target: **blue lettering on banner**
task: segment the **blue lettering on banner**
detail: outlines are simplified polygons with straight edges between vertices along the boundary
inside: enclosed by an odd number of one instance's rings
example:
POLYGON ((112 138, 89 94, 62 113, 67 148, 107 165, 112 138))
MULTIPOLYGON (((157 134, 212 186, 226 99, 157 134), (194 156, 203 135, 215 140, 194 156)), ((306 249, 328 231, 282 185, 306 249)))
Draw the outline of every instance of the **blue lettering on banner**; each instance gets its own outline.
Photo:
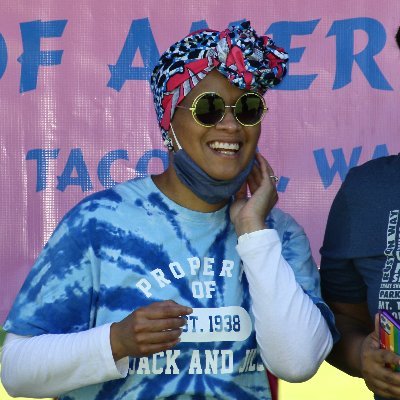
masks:
POLYGON ((6 69, 7 65, 8 58, 7 47, 4 37, 0 34, 0 79, 1 79, 6 69))
MULTIPOLYGON (((331 151, 333 156, 334 161, 332 165, 330 166, 327 158, 325 149, 318 149, 314 151, 314 157, 319 174, 324 187, 326 190, 332 184, 336 174, 338 174, 342 182, 343 182, 350 168, 357 166, 359 161, 362 150, 362 146, 359 146, 352 149, 350 159, 348 163, 347 162, 344 155, 343 148, 334 149, 331 151)), ((381 157, 389 155, 389 153, 386 144, 381 144, 376 146, 372 155, 371 159, 375 159, 381 157)))
POLYGON ((266 32, 267 35, 272 34, 274 41, 286 50, 289 54, 290 62, 288 65, 287 75, 281 84, 280 84, 274 88, 278 90, 307 90, 318 75, 317 74, 305 75, 289 75, 290 68, 290 64, 300 62, 302 56, 306 47, 291 48, 291 37, 294 35, 308 35, 312 34, 320 20, 310 20, 312 21, 294 22, 285 21, 273 23, 266 32))
MULTIPOLYGON (((362 145, 352 149, 349 161, 346 160, 343 148, 332 149, 333 162, 330 166, 328 159, 326 149, 322 148, 313 151, 316 166, 324 188, 326 189, 331 186, 337 174, 342 182, 351 168, 358 165, 362 151, 362 145)), ((76 148, 71 150, 67 162, 61 175, 57 177, 58 181, 57 190, 61 191, 65 191, 68 186, 79 186, 83 192, 94 190, 93 186, 86 163, 84 159, 82 149, 76 148), (76 176, 72 176, 74 171, 76 176)), ((39 192, 48 189, 47 183, 49 164, 51 160, 57 160, 61 149, 32 149, 27 152, 26 160, 36 160, 36 191, 39 192)), ((109 188, 118 183, 113 178, 111 172, 112 164, 118 160, 129 161, 128 151, 124 149, 118 149, 107 152, 98 162, 97 171, 98 179, 101 185, 105 188, 109 188)), ((136 176, 141 177, 149 175, 149 164, 155 159, 161 160, 164 171, 168 166, 168 155, 167 151, 159 149, 152 149, 143 153, 138 160, 135 168, 136 176)), ((371 159, 387 156, 389 152, 386 144, 379 144, 374 149, 371 159)), ((277 185, 277 191, 282 193, 286 191, 290 178, 281 176, 277 185)))
POLYGON ((290 178, 284 176, 280 176, 276 187, 278 192, 285 192, 288 184, 290 180, 290 178))
POLYGON ((153 36, 148 18, 133 20, 129 32, 122 50, 117 62, 115 65, 109 65, 111 76, 107 86, 116 90, 120 91, 126 80, 149 80, 152 71, 159 58, 159 54, 155 40, 153 36), (135 54, 139 49, 144 65, 143 67, 131 67, 135 54))
POLYGON ((119 159, 125 160, 129 160, 128 153, 126 150, 120 149, 118 150, 114 150, 109 152, 104 156, 103 156, 98 164, 97 172, 99 180, 101 184, 104 188, 109 188, 119 183, 112 179, 110 171, 113 162, 119 159))
POLYGON ((59 149, 48 150, 44 149, 33 149, 28 152, 26 156, 26 160, 37 160, 36 167, 37 173, 36 188, 36 192, 38 192, 46 189, 47 181, 47 172, 49 164, 49 160, 57 158, 59 153, 59 149))
POLYGON ((190 32, 194 32, 198 30, 204 30, 209 28, 207 23, 206 20, 199 20, 201 21, 196 21, 192 23, 190 30, 190 32))
POLYGON ((64 192, 66 188, 71 185, 80 186, 83 192, 93 190, 93 186, 88 172, 88 169, 83 157, 82 151, 79 147, 71 150, 67 163, 61 175, 57 177, 58 181, 57 189, 64 192), (74 170, 76 170, 77 176, 71 176, 74 170))
POLYGON ((165 151, 158 149, 155 149, 147 151, 139 158, 136 168, 136 171, 138 176, 143 177, 148 175, 148 167, 150 162, 153 158, 157 158, 161 160, 163 164, 163 169, 165 170, 168 166, 169 162, 168 157, 168 153, 165 151))
MULTIPOLYGON (((386 31, 382 23, 372 18, 361 17, 334 21, 328 32, 326 37, 336 36, 336 70, 333 90, 340 89, 351 83, 354 64, 357 64, 370 86, 375 89, 382 90, 393 90, 377 64, 374 57, 382 51, 386 43, 386 31), (368 35, 368 41, 364 49, 355 55, 354 42, 356 32, 362 30, 368 35)), ((148 18, 132 20, 128 35, 115 65, 108 65, 111 75, 106 87, 120 91, 127 80, 149 80, 153 68, 160 56, 148 18), (138 51, 143 61, 143 66, 131 66, 138 51)), ((39 67, 58 65, 61 61, 63 50, 40 51, 41 38, 53 38, 62 36, 67 20, 53 20, 44 22, 37 20, 20 23, 23 52, 17 61, 21 63, 20 93, 36 89, 39 67)), ((299 36, 311 35, 321 20, 316 19, 308 21, 280 21, 271 24, 265 33, 272 36, 275 41, 289 52, 291 64, 300 62, 304 57, 305 47, 291 48, 291 40, 293 36, 299 36)), ((288 71, 288 77, 275 89, 280 90, 308 90, 319 74, 297 75, 291 75, 288 71)), ((8 65, 7 48, 5 39, 0 33, 0 80, 8 65)), ((200 20, 192 23, 190 31, 208 28, 207 20, 200 20)), ((244 21, 240 20, 229 23, 230 26, 244 21)))
MULTIPOLYGON (((383 90, 393 90, 374 60, 374 56, 381 52, 386 42, 386 33, 382 24, 374 19, 361 17, 351 19, 334 21, 326 37, 336 36, 336 73, 333 89, 338 89, 348 85, 351 81, 352 71, 354 62, 357 63, 372 88, 383 90), (365 49, 358 54, 354 54, 354 32, 361 29, 367 33, 369 40, 365 49)), ((112 75, 107 85, 119 91, 127 80, 145 80, 149 79, 152 69, 158 60, 159 54, 149 22, 146 18, 141 20, 134 20, 119 59, 115 66, 109 66, 112 75), (137 49, 140 49, 144 63, 144 67, 131 67, 132 62, 137 49)), ((306 47, 291 48, 291 36, 296 35, 311 35, 321 19, 307 21, 282 21, 271 24, 265 34, 272 36, 277 43, 288 51, 292 64, 300 62, 306 47)), ((299 75, 292 75, 288 74, 287 78, 274 89, 279 90, 307 90, 319 74, 299 75)), ((208 28, 207 20, 193 22, 190 31, 208 28)), ((236 25, 244 20, 230 22, 229 26, 236 25)))
POLYGON ((362 72, 368 81, 371 87, 382 90, 393 90, 380 70, 373 57, 383 50, 386 40, 386 33, 383 25, 378 21, 374 19, 363 17, 365 18, 356 18, 334 22, 326 37, 336 35, 336 75, 333 89, 340 89, 347 85, 351 82, 352 71, 354 63, 357 63, 362 72), (368 42, 364 50, 357 54, 354 54, 354 34, 356 30, 362 30, 366 32, 368 36, 368 42))
POLYGON ((317 166, 323 185, 325 189, 329 187, 332 183, 335 176, 338 173, 342 181, 344 180, 350 168, 351 168, 357 165, 361 152, 362 146, 358 147, 354 148, 353 147, 349 163, 347 164, 342 148, 331 150, 334 160, 332 166, 330 166, 326 156, 325 149, 319 149, 314 151, 314 156, 317 166))
POLYGON ((372 156, 372 159, 388 156, 389 154, 386 144, 376 145, 374 152, 372 156))
MULTIPOLYGON (((82 149, 78 148, 71 149, 71 150, 66 164, 61 175, 57 177, 58 181, 56 189, 63 192, 70 186, 79 186, 83 192, 94 190, 87 165, 84 159, 82 149)), ((32 160, 36 161, 36 193, 48 189, 54 189, 48 187, 48 173, 50 160, 57 160, 61 149, 32 149, 27 152, 26 160, 30 161, 32 160)), ((98 180, 104 188, 109 188, 118 183, 112 178, 111 168, 114 162, 118 160, 129 161, 128 151, 124 149, 117 149, 108 152, 99 160, 97 167, 97 174, 98 180)), ((159 149, 152 149, 147 151, 138 159, 135 169, 137 177, 149 176, 149 165, 155 159, 161 160, 163 171, 168 167, 169 160, 167 151, 159 149)), ((289 178, 281 176, 277 185, 277 192, 285 192, 289 182, 289 178)))
MULTIPOLYGON (((332 149, 333 162, 331 166, 329 163, 326 150, 322 148, 313 151, 315 162, 323 185, 325 189, 331 186, 337 173, 342 182, 351 168, 357 166, 359 162, 362 150, 362 145, 352 149, 349 161, 347 163, 344 153, 343 148, 332 149)), ((61 191, 65 191, 68 186, 80 186, 83 192, 94 190, 93 186, 86 163, 84 159, 82 149, 76 148, 71 150, 66 164, 61 176, 57 177, 58 181, 57 190, 61 191), (75 169, 77 176, 72 176, 75 169)), ((37 192, 48 189, 47 183, 49 164, 50 160, 56 160, 59 155, 60 149, 32 149, 27 152, 26 160, 36 160, 36 169, 37 173, 36 188, 37 192)), ((118 149, 107 152, 98 162, 97 171, 98 179, 101 185, 105 188, 109 188, 118 183, 112 178, 111 169, 112 164, 118 160, 129 161, 128 151, 124 149, 118 149)), ((141 177, 149 175, 149 164, 155 159, 161 160, 164 171, 168 166, 168 155, 167 151, 159 149, 152 149, 145 152, 138 160, 135 168, 136 176, 141 177)), ((386 144, 379 144, 375 148, 371 157, 373 159, 389 155, 389 152, 386 144)), ((286 191, 290 178, 281 176, 277 185, 277 191, 282 193, 286 191)))
POLYGON ((41 38, 45 38, 58 37, 62 36, 67 20, 56 20, 44 22, 38 20, 19 24, 22 38, 23 52, 18 59, 21 65, 20 93, 36 89, 39 66, 43 66, 60 65, 63 51, 64 50, 41 51, 40 46, 41 38))

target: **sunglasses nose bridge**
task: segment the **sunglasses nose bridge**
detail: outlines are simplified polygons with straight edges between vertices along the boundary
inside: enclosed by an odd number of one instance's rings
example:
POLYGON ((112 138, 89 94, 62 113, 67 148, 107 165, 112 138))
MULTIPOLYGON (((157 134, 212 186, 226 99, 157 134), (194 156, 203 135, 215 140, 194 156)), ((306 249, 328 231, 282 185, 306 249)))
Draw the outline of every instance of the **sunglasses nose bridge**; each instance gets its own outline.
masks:
POLYGON ((229 128, 237 129, 240 124, 236 117, 235 111, 236 107, 236 105, 225 105, 224 107, 225 109, 224 114, 221 119, 217 124, 218 125, 223 124, 225 128, 228 124, 229 128))
POLYGON ((226 108, 227 109, 229 109, 229 111, 234 117, 236 114, 236 105, 225 105, 225 107, 224 118, 226 114, 227 112, 226 108))

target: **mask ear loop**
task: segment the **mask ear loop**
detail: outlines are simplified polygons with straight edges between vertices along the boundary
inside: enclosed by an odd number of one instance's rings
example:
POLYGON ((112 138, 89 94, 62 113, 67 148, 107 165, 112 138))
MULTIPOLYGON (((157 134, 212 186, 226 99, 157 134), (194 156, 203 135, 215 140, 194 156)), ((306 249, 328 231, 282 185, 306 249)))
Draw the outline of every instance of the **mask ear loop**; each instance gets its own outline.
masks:
POLYGON ((172 123, 170 124, 172 133, 175 141, 178 147, 178 150, 182 150, 182 148, 176 136, 173 128, 172 123))
POLYGON ((170 150, 170 152, 174 150, 173 143, 172 144, 172 139, 168 137, 163 141, 165 142, 163 142, 165 147, 166 147, 169 152, 170 150))

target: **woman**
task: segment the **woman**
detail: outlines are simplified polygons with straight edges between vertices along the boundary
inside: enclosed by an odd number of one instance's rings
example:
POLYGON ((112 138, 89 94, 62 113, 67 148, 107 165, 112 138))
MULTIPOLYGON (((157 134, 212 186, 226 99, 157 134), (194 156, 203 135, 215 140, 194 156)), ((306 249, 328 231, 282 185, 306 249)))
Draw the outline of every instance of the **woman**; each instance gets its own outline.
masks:
POLYGON ((275 174, 265 159, 256 152, 263 117, 267 109, 262 94, 281 80, 286 70, 287 55, 265 36, 260 38, 247 22, 221 32, 206 30, 193 33, 168 49, 154 69, 151 82, 157 114, 165 144, 170 151, 170 164, 163 174, 124 183, 85 199, 65 216, 40 256, 16 300, 5 325, 8 335, 3 355, 3 383, 12 395, 58 396, 62 399, 187 399, 191 398, 250 399, 271 399, 265 368, 288 381, 302 381, 311 377, 329 352, 333 341, 328 325, 332 323, 332 315, 319 296, 319 278, 304 232, 290 216, 273 207, 277 200, 275 174), (247 199, 247 187, 252 195, 247 199))

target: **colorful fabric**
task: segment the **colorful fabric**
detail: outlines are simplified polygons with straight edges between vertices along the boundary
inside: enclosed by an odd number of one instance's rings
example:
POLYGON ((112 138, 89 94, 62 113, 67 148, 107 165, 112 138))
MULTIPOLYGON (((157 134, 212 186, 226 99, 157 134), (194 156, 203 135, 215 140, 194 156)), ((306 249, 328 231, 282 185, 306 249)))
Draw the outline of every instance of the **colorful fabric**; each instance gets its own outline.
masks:
MULTIPOLYGON (((37 261, 20 291, 4 327, 8 331, 22 335, 37 335, 45 333, 67 333, 84 331, 93 327, 121 320, 136 309, 156 301, 171 299, 196 309, 200 319, 190 319, 181 342, 174 349, 147 357, 130 359, 130 369, 128 377, 81 388, 60 396, 60 400, 165 399, 185 400, 191 398, 265 400, 271 400, 269 384, 257 345, 247 279, 241 268, 241 261, 236 250, 237 236, 230 220, 228 206, 213 213, 205 213, 184 209, 163 195, 149 177, 117 185, 111 189, 92 195, 71 210, 56 229, 37 261), (204 326, 208 340, 200 341, 197 336, 204 326)), ((287 214, 274 207, 267 221, 269 227, 276 230, 282 243, 282 254, 293 270, 297 280, 304 290, 320 308, 323 304, 320 296, 318 271, 312 259, 308 241, 301 227, 287 214)))
POLYGON ((196 31, 170 47, 161 57, 153 72, 151 79, 151 84, 157 116, 164 140, 166 140, 171 121, 176 107, 193 88, 211 71, 215 69, 225 76, 230 82, 241 89, 255 91, 264 94, 266 90, 278 84, 285 75, 289 55, 281 48, 277 47, 268 36, 258 36, 248 20, 237 26, 231 27, 221 32, 210 30, 196 31))

